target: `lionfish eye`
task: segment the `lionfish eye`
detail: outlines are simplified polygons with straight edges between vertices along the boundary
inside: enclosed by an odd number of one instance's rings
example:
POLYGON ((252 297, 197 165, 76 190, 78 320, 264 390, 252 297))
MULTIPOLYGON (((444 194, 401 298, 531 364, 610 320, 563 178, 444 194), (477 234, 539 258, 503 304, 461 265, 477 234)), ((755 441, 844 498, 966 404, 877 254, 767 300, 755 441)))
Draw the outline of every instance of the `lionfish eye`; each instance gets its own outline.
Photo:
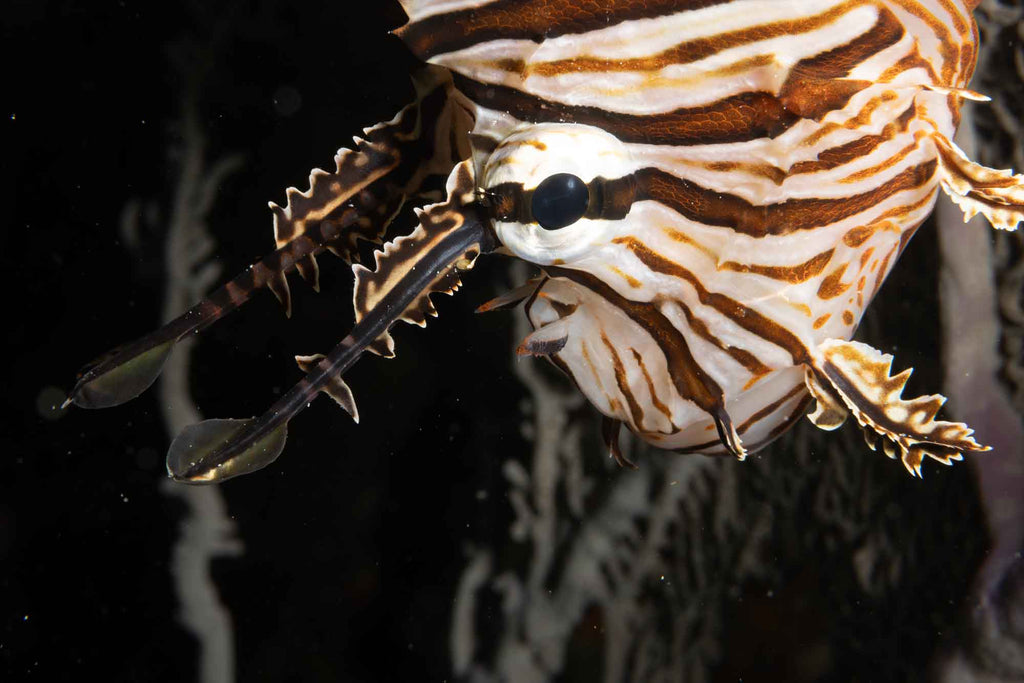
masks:
POLYGON ((534 220, 547 230, 556 230, 572 225, 586 213, 589 205, 589 193, 586 183, 577 176, 567 173, 558 173, 548 177, 537 186, 533 194, 531 209, 534 220))

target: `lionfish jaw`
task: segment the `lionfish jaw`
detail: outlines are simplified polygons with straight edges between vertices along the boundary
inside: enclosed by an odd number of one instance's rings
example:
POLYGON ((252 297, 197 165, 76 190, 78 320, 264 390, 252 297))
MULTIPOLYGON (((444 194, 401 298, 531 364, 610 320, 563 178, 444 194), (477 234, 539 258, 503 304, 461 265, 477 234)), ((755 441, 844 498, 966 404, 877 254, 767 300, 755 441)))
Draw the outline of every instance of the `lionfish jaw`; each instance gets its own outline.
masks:
POLYGON ((260 469, 274 461, 284 449, 288 421, 306 407, 319 392, 327 393, 354 417, 358 416, 350 390, 340 377, 368 350, 393 349, 389 328, 399 320, 421 325, 435 312, 428 296, 434 293, 451 293, 458 284, 458 272, 470 269, 479 254, 493 250, 498 242, 475 199, 474 178, 468 161, 458 165, 449 180, 447 200, 419 211, 420 224, 411 234, 388 244, 377 254, 375 271, 354 265, 356 323, 351 332, 329 354, 297 358, 306 375, 260 417, 244 420, 210 419, 184 429, 172 442, 167 457, 168 474, 177 481, 188 483, 215 483, 260 469))

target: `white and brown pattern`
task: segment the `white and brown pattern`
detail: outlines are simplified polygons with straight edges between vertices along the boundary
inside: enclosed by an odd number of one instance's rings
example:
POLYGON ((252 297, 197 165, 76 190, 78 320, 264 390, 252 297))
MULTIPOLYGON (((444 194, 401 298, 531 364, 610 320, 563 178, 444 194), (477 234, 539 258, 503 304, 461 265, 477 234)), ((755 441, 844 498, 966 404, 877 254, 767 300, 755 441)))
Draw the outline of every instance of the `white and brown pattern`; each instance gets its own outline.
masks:
MULTIPOLYGON (((981 212, 998 228, 1013 230, 1024 216, 1024 177, 978 166, 952 144, 962 98, 984 99, 967 88, 978 52, 973 0, 402 0, 410 21, 396 32, 419 58, 432 65, 418 85, 418 101, 338 155, 335 172, 313 171, 309 191, 288 190, 286 207, 273 206, 278 250, 220 298, 199 305, 202 324, 171 324, 84 373, 70 400, 82 406, 110 405, 135 396, 159 373, 160 357, 184 333, 208 324, 264 285, 288 303, 284 274, 294 267, 316 285, 316 254, 328 248, 351 262, 358 260, 357 239, 378 241, 399 207, 416 198, 427 176, 452 173, 447 201, 421 212, 417 231, 382 247, 372 270, 356 264, 356 329, 330 355, 301 358, 308 377, 241 436, 237 425, 202 432, 206 459, 175 478, 209 480, 217 467, 270 462, 274 457, 251 450, 323 390, 355 415, 355 404, 340 375, 365 349, 391 354, 390 325, 401 319, 422 325, 433 311, 428 294, 452 291, 477 254, 497 248, 541 267, 545 276, 483 307, 493 311, 523 300, 535 331, 520 345, 520 353, 544 356, 566 372, 606 418, 604 433, 612 454, 621 423, 652 444, 677 451, 745 455, 780 435, 818 399, 811 419, 824 429, 836 428, 849 411, 916 475, 926 454, 946 464, 966 450, 982 450, 964 425, 933 420, 942 398, 900 399, 905 374, 889 377, 889 357, 850 340, 868 304, 943 189, 969 216, 981 212), (566 225, 545 226, 532 213, 544 180, 567 173, 585 186, 585 205, 566 225)), ((184 452, 197 444, 187 434, 171 451, 184 452)))

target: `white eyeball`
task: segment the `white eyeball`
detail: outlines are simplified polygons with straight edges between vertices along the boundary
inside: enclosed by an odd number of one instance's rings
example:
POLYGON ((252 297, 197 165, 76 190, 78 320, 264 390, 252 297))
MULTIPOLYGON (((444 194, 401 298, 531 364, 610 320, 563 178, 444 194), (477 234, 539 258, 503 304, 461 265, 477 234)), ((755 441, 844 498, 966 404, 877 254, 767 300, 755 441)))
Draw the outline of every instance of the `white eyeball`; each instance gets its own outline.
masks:
POLYGON ((495 228, 501 242, 519 258, 541 265, 572 262, 585 255, 592 246, 607 242, 610 225, 623 217, 610 215, 604 206, 606 182, 627 178, 636 169, 627 149, 617 138, 598 128, 576 124, 541 124, 524 127, 506 138, 487 159, 483 174, 483 186, 499 207, 495 228))

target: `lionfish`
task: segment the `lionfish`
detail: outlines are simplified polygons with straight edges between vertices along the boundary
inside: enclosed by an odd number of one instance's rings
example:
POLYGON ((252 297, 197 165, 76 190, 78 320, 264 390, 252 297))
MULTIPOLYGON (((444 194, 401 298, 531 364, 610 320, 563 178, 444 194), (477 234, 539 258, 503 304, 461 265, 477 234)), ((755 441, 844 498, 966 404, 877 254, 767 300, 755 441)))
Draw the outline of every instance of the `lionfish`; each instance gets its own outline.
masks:
POLYGON ((390 328, 398 319, 421 326, 436 313, 430 295, 454 292, 481 253, 499 252, 535 264, 542 275, 479 308, 497 311, 523 302, 534 331, 518 346, 518 354, 544 357, 567 374, 604 417, 603 437, 611 455, 628 465, 618 446, 621 425, 656 447, 686 453, 746 455, 768 444, 805 414, 821 429, 835 430, 851 413, 869 439, 919 477, 924 456, 948 465, 967 451, 985 451, 965 424, 934 420, 943 396, 901 397, 910 369, 892 375, 892 357, 851 338, 865 309, 936 200, 940 188, 970 217, 981 212, 995 228, 1014 229, 1024 216, 1024 177, 974 164, 952 141, 962 99, 987 99, 967 89, 977 57, 974 0, 403 0, 409 22, 395 32, 426 65, 416 80, 416 101, 336 154, 334 171, 312 170, 307 191, 288 189, 286 205, 272 204, 276 250, 168 325, 111 353, 83 371, 67 402, 87 408, 115 406, 140 394, 155 380, 176 341, 211 324, 266 286, 291 310, 287 274, 294 269, 318 290, 317 256, 326 249, 353 265, 355 326, 329 354, 296 357, 305 376, 261 417, 244 420, 210 419, 187 428, 171 443, 166 464, 171 478, 186 482, 220 481, 264 467, 281 454, 288 421, 322 391, 358 420, 355 401, 342 376, 365 351, 393 356, 390 328), (445 175, 447 199, 416 209, 416 229, 382 245, 387 228, 406 203, 425 203, 425 187, 445 175), (363 240, 378 244, 372 267, 359 263, 363 240))

